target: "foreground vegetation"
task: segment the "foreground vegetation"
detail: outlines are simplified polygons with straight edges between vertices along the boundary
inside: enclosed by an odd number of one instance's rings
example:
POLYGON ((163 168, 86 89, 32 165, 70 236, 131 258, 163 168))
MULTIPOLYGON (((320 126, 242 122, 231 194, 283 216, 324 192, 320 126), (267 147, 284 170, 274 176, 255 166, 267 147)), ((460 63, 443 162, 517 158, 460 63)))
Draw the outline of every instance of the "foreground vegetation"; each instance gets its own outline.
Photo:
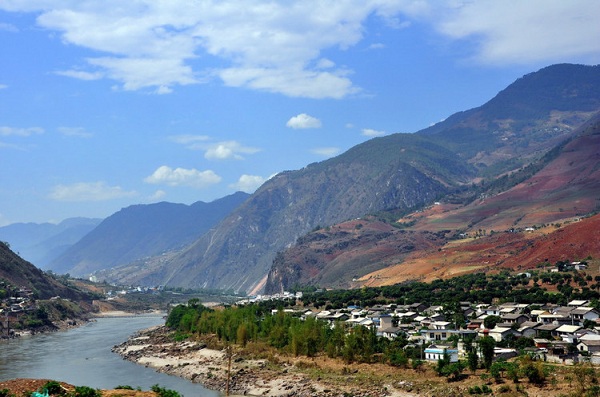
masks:
MULTIPOLYGON (((491 275, 480 273, 426 283, 415 282, 377 288, 364 288, 359 290, 317 291, 306 289, 301 302, 289 301, 272 301, 242 306, 233 306, 215 310, 204 307, 199 300, 190 300, 187 305, 179 305, 170 312, 166 325, 174 330, 176 339, 215 337, 225 346, 235 345, 241 349, 248 348, 255 351, 273 349, 279 356, 336 359, 345 364, 383 364, 399 370, 420 372, 432 366, 422 360, 424 346, 410 344, 406 336, 401 335, 392 340, 377 336, 374 329, 361 326, 348 327, 344 322, 329 323, 312 317, 302 318, 297 314, 283 312, 284 306, 295 305, 326 308, 346 308, 351 305, 366 307, 379 304, 407 304, 419 302, 431 305, 442 305, 447 318, 459 328, 465 325, 460 303, 465 301, 491 303, 513 302, 532 303, 546 302, 564 304, 573 299, 588 299, 598 308, 600 277, 593 277, 587 273, 569 270, 565 263, 559 263, 562 272, 550 273, 541 268, 524 275, 513 275, 506 273, 491 275)), ((492 390, 500 395, 526 395, 525 386, 550 388, 569 382, 568 392, 553 395, 570 396, 600 396, 599 374, 590 363, 582 363, 569 367, 545 363, 528 349, 534 345, 531 338, 510 339, 497 343, 490 337, 459 341, 465 344, 466 358, 450 363, 449 357, 440 360, 432 367, 437 376, 450 382, 460 382, 470 378, 468 394, 488 394, 492 390), (515 359, 494 361, 494 350, 496 346, 516 348, 521 354, 515 359), (473 385, 474 377, 481 381, 473 385)), ((449 340, 456 346, 459 339, 449 340)))
MULTIPOLYGON (((20 394, 7 389, 0 389, 0 397, 46 397, 50 396, 67 397, 101 397, 105 394, 110 394, 114 396, 123 396, 125 393, 108 393, 101 390, 92 388, 88 386, 74 386, 65 384, 51 379, 36 390, 20 390, 20 394)), ((157 384, 151 387, 151 393, 142 391, 139 387, 135 389, 129 385, 124 386, 120 385, 114 388, 117 390, 134 390, 141 393, 127 394, 128 395, 145 394, 143 395, 151 394, 157 397, 183 397, 181 394, 174 390, 164 388, 157 384)), ((15 387, 22 388, 21 382, 15 380, 11 382, 15 387)))

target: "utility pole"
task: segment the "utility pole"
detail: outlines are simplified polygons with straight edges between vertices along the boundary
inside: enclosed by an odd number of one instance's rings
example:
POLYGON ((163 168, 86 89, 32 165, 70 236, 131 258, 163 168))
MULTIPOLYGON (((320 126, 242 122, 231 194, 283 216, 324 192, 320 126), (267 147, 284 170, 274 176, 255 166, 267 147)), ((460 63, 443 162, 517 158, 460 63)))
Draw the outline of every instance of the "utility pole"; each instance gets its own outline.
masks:
POLYGON ((230 379, 231 369, 232 354, 231 349, 231 345, 227 344, 226 348, 228 359, 227 381, 226 384, 226 396, 229 396, 230 379))

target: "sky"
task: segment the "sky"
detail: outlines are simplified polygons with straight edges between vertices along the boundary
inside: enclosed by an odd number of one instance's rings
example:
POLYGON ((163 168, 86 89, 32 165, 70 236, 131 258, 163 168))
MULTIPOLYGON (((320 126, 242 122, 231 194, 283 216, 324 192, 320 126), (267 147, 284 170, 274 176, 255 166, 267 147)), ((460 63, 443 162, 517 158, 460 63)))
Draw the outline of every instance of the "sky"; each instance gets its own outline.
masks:
POLYGON ((480 106, 522 75, 556 63, 599 64, 600 58, 600 2, 596 0, 485 0, 471 1, 449 0, 303 0, 299 1, 205 0, 0 0, 0 226, 21 222, 58 222, 71 217, 104 218, 129 205, 166 201, 178 203, 209 202, 240 190, 250 193, 275 174, 331 158, 366 140, 394 133, 412 133, 442 120, 456 112, 480 106))

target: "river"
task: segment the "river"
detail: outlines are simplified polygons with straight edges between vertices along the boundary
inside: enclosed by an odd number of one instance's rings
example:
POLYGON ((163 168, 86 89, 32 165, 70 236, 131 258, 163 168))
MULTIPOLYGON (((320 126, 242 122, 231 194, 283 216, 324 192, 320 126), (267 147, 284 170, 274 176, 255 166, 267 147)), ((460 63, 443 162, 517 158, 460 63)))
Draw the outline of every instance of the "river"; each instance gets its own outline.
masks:
POLYGON ((62 381, 78 386, 87 386, 100 389, 112 389, 119 385, 127 385, 144 390, 149 390, 152 385, 158 384, 162 387, 175 390, 186 397, 217 397, 221 394, 184 379, 156 372, 152 369, 123 360, 119 355, 111 352, 112 347, 126 340, 138 330, 165 323, 164 318, 157 316, 137 316, 122 318, 100 318, 96 321, 71 330, 23 337, 0 342, 0 381, 18 378, 35 378, 62 381))

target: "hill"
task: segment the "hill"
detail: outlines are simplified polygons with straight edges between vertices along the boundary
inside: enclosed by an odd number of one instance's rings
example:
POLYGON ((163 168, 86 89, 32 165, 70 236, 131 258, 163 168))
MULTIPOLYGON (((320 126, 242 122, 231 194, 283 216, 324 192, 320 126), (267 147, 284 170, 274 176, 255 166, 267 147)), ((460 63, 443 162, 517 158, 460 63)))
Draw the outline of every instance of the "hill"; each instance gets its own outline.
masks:
POLYGON ((98 226, 51 263, 50 268, 59 273, 69 273, 74 276, 87 276, 95 271, 125 264, 148 256, 157 255, 169 250, 184 247, 206 232, 230 212, 246 200, 249 195, 239 192, 210 203, 198 202, 191 205, 177 204, 164 202, 145 205, 136 205, 125 208, 105 219, 98 226))
POLYGON ((59 256, 97 226, 101 221, 101 219, 80 218, 69 218, 57 224, 47 223, 38 224, 36 223, 16 223, 0 227, 0 241, 4 241, 8 242, 14 251, 18 252, 20 256, 42 268, 46 268, 52 260, 59 256))
POLYGON ((76 301, 91 301, 88 294, 70 287, 66 286, 48 275, 30 263, 26 261, 13 252, 6 244, 0 242, 0 280, 7 282, 13 286, 18 288, 22 287, 31 290, 38 299, 48 299, 52 297, 58 296, 76 301))

